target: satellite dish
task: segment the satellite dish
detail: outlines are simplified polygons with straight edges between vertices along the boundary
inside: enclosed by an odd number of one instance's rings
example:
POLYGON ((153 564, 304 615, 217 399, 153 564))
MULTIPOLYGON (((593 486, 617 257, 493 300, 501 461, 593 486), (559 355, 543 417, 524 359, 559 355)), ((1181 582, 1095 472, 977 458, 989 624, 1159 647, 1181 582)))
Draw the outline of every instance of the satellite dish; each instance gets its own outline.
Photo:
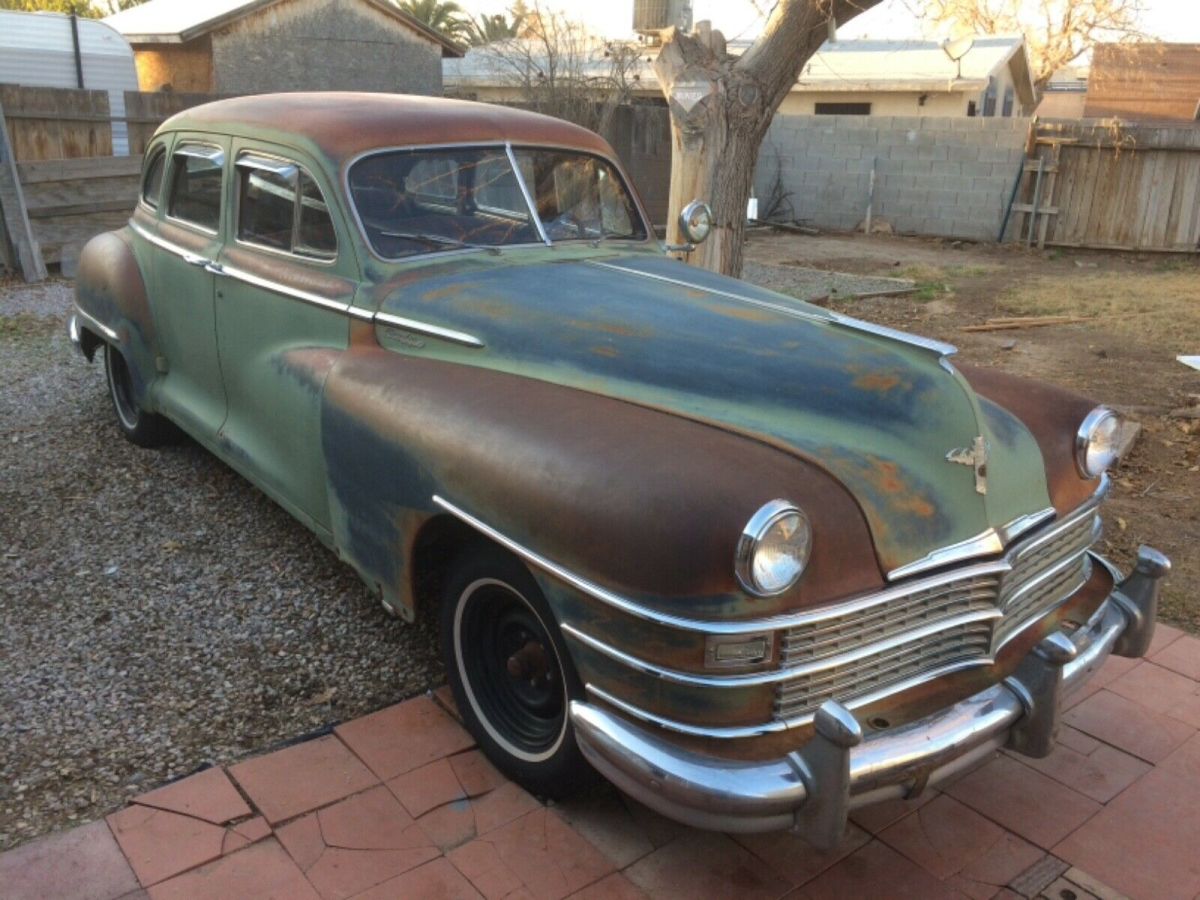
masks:
POLYGON ((941 44, 941 48, 950 60, 955 62, 957 66, 956 78, 961 78, 961 60, 973 48, 975 37, 967 35, 953 40, 947 39, 941 44))

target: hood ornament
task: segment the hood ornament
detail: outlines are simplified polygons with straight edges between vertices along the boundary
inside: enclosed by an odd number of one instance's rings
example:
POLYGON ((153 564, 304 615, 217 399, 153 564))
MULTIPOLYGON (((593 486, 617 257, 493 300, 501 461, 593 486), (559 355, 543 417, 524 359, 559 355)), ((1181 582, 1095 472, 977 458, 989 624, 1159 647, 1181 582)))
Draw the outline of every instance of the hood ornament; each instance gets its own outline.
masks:
POLYGON ((982 495, 987 493, 987 476, 988 444, 982 436, 977 436, 973 441, 970 448, 954 448, 947 453, 944 459, 948 462, 973 467, 975 476, 975 491, 982 495))

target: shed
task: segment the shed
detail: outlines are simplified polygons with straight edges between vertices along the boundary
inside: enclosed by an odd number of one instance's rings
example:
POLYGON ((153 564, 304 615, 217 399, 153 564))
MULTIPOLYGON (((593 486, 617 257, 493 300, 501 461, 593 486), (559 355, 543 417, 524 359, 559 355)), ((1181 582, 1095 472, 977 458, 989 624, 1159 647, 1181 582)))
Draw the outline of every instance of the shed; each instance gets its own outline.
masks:
POLYGON ((153 0, 102 20, 123 34, 135 50, 138 76, 142 90, 236 94, 330 90, 348 90, 442 95, 441 59, 463 55, 456 43, 384 0, 153 0))
POLYGON ((123 36, 107 24, 94 20, 56 14, 0 11, 0 83, 37 87, 82 88, 107 91, 112 122, 112 145, 114 155, 123 156, 129 153, 128 131, 125 121, 125 91, 138 91, 138 78, 132 49, 123 36))

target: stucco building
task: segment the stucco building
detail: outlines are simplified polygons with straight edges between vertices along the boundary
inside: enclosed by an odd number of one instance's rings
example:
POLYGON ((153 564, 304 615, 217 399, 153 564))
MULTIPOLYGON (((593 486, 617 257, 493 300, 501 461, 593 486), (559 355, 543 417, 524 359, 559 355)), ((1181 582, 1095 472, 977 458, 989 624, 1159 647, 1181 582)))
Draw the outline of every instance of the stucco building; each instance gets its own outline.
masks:
POLYGON ((102 20, 124 35, 134 49, 140 87, 144 92, 164 90, 228 94, 320 90, 359 90, 440 95, 442 91, 442 58, 462 55, 458 45, 383 0, 151 0, 102 20))
MULTIPOLYGON (((959 43, 954 60, 936 41, 839 40, 825 43, 805 66, 779 110, 780 114, 907 116, 957 116, 1016 117, 1032 115, 1037 99, 1023 37, 1017 36, 986 36, 959 43)), ((521 98, 515 64, 539 65, 536 46, 513 47, 514 40, 471 49, 464 57, 443 61, 443 78, 447 94, 494 102, 518 102, 521 98)), ((649 47, 636 72, 635 97, 647 99, 662 97, 650 61, 657 51, 649 47)), ((610 65, 599 42, 582 67, 584 75, 604 76, 610 65)), ((736 54, 746 51, 749 41, 730 41, 729 52, 736 54)))

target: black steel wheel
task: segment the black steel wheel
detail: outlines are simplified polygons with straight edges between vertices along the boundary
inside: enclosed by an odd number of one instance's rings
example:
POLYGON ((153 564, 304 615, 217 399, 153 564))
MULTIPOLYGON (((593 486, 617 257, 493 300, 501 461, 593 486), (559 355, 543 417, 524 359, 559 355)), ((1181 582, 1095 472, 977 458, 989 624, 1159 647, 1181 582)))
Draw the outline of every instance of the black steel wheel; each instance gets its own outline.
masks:
POLYGON ((571 792, 593 777, 575 742, 568 714, 569 701, 583 693, 555 621, 535 581, 521 563, 497 548, 476 550, 460 560, 442 595, 441 632, 444 657, 452 690, 466 725, 492 762, 509 776, 537 794, 557 797, 571 792))
POLYGON ((119 427, 126 438, 137 446, 154 447, 173 442, 180 436, 177 429, 167 418, 143 410, 137 402, 133 386, 132 377, 127 361, 119 349, 111 344, 105 344, 104 361, 109 392, 119 427))

